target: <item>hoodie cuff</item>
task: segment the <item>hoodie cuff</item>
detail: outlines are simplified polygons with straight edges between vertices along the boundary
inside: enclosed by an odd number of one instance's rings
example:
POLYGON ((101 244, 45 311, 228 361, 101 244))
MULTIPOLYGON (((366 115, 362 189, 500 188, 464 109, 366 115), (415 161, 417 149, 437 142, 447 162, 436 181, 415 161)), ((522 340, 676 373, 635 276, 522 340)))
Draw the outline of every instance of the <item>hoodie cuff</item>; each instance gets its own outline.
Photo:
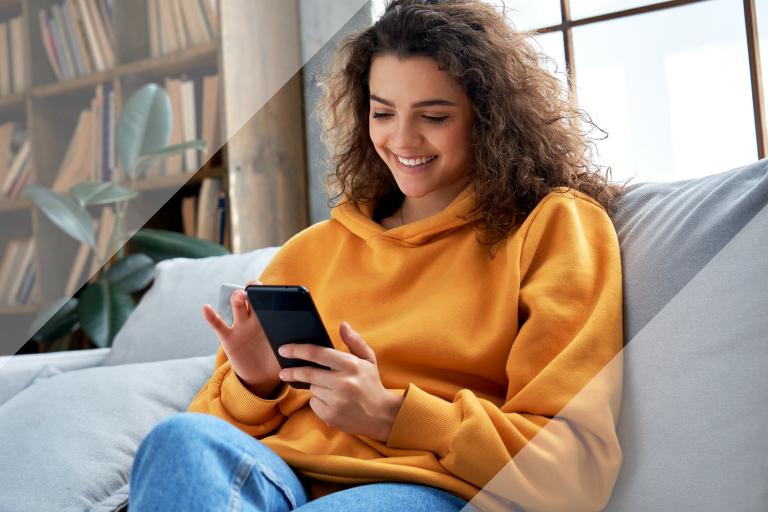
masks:
POLYGON ((262 399, 247 389, 240 380, 231 367, 222 380, 220 393, 222 405, 231 418, 240 423, 248 425, 261 425, 274 417, 278 411, 278 405, 288 394, 290 387, 286 382, 282 383, 277 398, 270 400, 262 399))
POLYGON ((411 382, 403 395, 405 399, 399 412, 387 443, 388 447, 395 448, 430 451, 436 454, 439 458, 443 458, 448 454, 450 441, 462 422, 463 416, 460 404, 452 403, 423 391, 411 382))

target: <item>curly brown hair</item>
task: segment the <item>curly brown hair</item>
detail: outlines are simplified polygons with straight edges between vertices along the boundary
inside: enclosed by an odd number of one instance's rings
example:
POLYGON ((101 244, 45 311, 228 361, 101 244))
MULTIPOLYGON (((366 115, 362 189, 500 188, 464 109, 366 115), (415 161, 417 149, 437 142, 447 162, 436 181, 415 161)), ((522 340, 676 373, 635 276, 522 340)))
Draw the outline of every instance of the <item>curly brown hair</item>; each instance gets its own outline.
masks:
POLYGON ((536 32, 518 32, 507 18, 505 7, 497 8, 483 0, 389 0, 383 16, 370 27, 347 36, 340 44, 320 84, 325 94, 315 113, 321 117, 324 129, 322 138, 331 156, 332 168, 326 178, 326 190, 337 198, 343 195, 361 203, 377 199, 376 217, 384 217, 395 211, 404 198, 387 166, 379 156, 369 136, 370 101, 368 80, 373 58, 386 53, 401 58, 427 56, 436 59, 440 70, 447 70, 471 100, 475 116, 470 135, 474 166, 470 174, 476 193, 476 207, 467 218, 476 217, 471 228, 479 231, 478 242, 492 246, 502 241, 519 226, 545 196, 561 187, 577 190, 596 200, 612 216, 623 188, 609 181, 610 166, 602 176, 599 166, 593 163, 594 140, 588 137, 593 128, 607 134, 594 124, 586 112, 577 108, 567 88, 545 68, 549 58, 537 50, 527 38, 536 32), (587 132, 581 129, 582 121, 591 128, 587 132))

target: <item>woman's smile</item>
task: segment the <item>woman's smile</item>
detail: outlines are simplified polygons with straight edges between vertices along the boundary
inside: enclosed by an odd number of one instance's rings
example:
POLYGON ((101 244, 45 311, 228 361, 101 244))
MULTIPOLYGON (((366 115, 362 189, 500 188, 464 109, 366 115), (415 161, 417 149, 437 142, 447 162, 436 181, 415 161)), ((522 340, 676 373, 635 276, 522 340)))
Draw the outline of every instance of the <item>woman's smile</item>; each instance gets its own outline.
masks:
POLYGON ((399 58, 388 53, 373 58, 369 80, 370 100, 369 133, 376 151, 389 168, 399 188, 405 196, 404 209, 410 212, 412 220, 427 217, 441 211, 470 183, 471 159, 470 136, 473 114, 471 101, 447 71, 440 69, 436 60, 429 57, 399 58))

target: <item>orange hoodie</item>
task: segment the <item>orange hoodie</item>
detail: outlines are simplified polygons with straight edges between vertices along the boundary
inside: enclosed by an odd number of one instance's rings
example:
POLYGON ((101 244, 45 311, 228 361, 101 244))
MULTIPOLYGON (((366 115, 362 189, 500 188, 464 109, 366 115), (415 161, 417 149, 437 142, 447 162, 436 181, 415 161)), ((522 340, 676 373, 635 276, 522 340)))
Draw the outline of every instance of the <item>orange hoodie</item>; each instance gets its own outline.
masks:
MULTIPOLYGON (((568 418, 558 414, 622 349, 622 303, 619 247, 614 228, 603 208, 581 193, 563 190, 546 196, 491 260, 487 246, 478 243, 470 221, 457 218, 470 212, 476 196, 471 184, 441 212, 416 222, 388 230, 372 220, 375 203, 359 204, 347 201, 332 209, 332 219, 312 225, 286 242, 259 278, 264 285, 302 285, 309 289, 336 350, 349 351, 339 335, 339 324, 346 320, 375 352, 383 387, 406 397, 387 443, 337 431, 318 418, 308 404, 312 393, 282 384, 275 400, 264 400, 249 392, 232 371, 226 355, 220 347, 213 376, 189 406, 189 411, 216 415, 261 440, 298 473, 311 480, 313 499, 329 491, 315 485, 319 481, 335 483, 337 489, 353 484, 389 481, 411 482, 436 487, 470 500, 502 470, 509 472, 511 496, 498 496, 499 480, 495 480, 495 498, 525 504, 535 510, 556 510, 564 500, 567 510, 600 510, 608 501, 622 460, 615 433, 621 389, 621 375, 591 391, 587 413, 568 418), (559 427, 541 434, 542 446, 528 449, 526 466, 516 464, 514 457, 549 423, 559 427), (553 485, 572 494, 553 499, 549 490, 553 485)), ((482 509, 479 497, 471 504, 482 509)))

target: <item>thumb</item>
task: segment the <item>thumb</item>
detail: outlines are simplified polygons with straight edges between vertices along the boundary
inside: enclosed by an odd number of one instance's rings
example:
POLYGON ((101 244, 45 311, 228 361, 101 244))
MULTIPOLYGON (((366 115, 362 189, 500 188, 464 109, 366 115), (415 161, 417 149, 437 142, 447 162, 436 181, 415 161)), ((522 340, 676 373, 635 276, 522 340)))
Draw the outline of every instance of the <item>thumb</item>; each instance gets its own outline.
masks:
POLYGON ((374 352, 367 344, 360 334, 353 330, 347 322, 342 322, 340 328, 340 332, 342 340, 347 346, 349 349, 351 354, 361 359, 366 360, 376 365, 376 360, 374 352))

